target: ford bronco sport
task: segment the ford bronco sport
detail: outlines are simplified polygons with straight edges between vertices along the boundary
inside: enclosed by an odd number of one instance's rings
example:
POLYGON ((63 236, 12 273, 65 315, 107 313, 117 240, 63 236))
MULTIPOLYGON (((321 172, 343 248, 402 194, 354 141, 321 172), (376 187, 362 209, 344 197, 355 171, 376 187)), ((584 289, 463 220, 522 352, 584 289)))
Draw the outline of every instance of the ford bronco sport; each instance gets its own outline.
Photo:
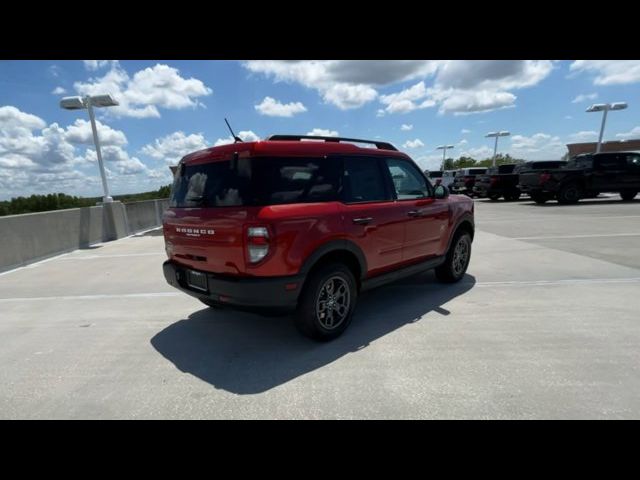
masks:
POLYGON ((167 259, 163 266, 165 277, 169 284, 213 307, 226 306, 257 311, 274 310, 295 311, 295 324, 302 333, 317 340, 330 340, 341 334, 349 326, 360 292, 434 267, 438 280, 454 283, 463 277, 469 263, 474 230, 474 209, 472 200, 463 196, 449 196, 445 186, 433 187, 415 163, 389 143, 345 138, 274 135, 264 141, 238 143, 210 148, 187 155, 177 164, 169 208, 162 217, 167 259))

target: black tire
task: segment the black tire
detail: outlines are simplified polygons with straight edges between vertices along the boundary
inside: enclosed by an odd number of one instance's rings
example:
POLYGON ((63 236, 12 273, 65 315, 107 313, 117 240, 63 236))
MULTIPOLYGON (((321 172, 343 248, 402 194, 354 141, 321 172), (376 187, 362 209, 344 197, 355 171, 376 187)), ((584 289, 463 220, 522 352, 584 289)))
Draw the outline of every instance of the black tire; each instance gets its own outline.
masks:
POLYGON ((544 204, 547 202, 548 198, 546 195, 542 194, 531 194, 531 197, 533 201, 537 204, 544 204))
POLYGON ((224 307, 223 306, 210 300, 200 298, 199 300, 204 304, 208 306, 209 307, 216 309, 221 309, 224 307))
POLYGON ((441 281, 447 283, 453 283, 459 281, 465 274, 470 260, 472 240, 470 234, 465 231, 457 231, 452 241, 444 263, 435 268, 436 277, 441 281), (462 263, 456 253, 456 248, 461 248, 465 251, 462 263))
POLYGON ((490 194, 492 195, 488 195, 488 198, 493 201, 497 201, 500 197, 500 194, 490 194))
POLYGON ((511 193, 508 200, 515 201, 519 200, 521 196, 521 192, 517 191, 515 191, 511 193))
POLYGON ((568 183, 560 188, 557 198, 560 204, 574 204, 578 202, 582 196, 582 192, 581 189, 577 183, 568 183))
POLYGON ((305 284, 299 300, 294 319, 296 327, 303 335, 318 341, 328 341, 336 338, 344 332, 351 322, 355 308, 358 293, 356 281, 352 272, 348 267, 340 263, 332 263, 321 267, 311 273, 305 284), (335 294, 331 297, 327 289, 329 281, 333 285, 330 289, 340 293, 342 286, 348 299, 348 305, 345 307, 345 298, 335 294), (326 313, 328 304, 332 304, 335 308, 328 309, 332 317, 322 313, 322 303, 326 313), (340 322, 332 328, 327 324, 334 323, 336 319, 340 322), (342 312, 339 307, 344 307, 342 312), (344 299, 342 304, 340 298, 344 299))
POLYGON ((630 201, 634 199, 638 192, 639 191, 623 191, 619 193, 623 201, 630 201))

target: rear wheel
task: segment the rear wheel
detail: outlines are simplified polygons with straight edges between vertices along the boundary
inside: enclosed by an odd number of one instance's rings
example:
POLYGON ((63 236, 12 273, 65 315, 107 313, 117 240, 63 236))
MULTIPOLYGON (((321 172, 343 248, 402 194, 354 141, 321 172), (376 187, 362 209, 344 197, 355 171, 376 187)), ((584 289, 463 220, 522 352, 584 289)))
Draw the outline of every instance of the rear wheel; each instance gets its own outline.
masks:
POLYGON ((562 204, 574 204, 578 202, 581 198, 582 194, 580 187, 575 183, 569 183, 561 188, 558 193, 558 202, 562 204))
POLYGON ((441 281, 448 283, 453 283, 459 281, 465 274, 470 260, 472 243, 470 233, 463 231, 459 231, 455 235, 446 256, 445 262, 435 269, 436 277, 441 281))
POLYGON ((351 322, 357 299, 357 287, 354 275, 345 265, 338 263, 333 263, 322 267, 311 274, 307 281, 299 301, 295 316, 295 324, 299 331, 306 336, 319 341, 326 341, 334 339, 343 333, 351 322))
POLYGON ((546 195, 542 194, 531 194, 531 197, 534 202, 538 204, 545 204, 548 199, 548 197, 546 195))
POLYGON ((634 199, 638 192, 639 191, 631 191, 627 190, 629 191, 624 191, 620 192, 620 195, 623 201, 630 201, 634 199))
POLYGON ((489 197, 488 198, 493 201, 497 201, 500 197, 500 194, 491 194, 487 196, 489 197))
POLYGON ((519 199, 521 194, 519 193, 521 192, 512 192, 510 193, 505 195, 505 200, 510 201, 520 200, 519 199))

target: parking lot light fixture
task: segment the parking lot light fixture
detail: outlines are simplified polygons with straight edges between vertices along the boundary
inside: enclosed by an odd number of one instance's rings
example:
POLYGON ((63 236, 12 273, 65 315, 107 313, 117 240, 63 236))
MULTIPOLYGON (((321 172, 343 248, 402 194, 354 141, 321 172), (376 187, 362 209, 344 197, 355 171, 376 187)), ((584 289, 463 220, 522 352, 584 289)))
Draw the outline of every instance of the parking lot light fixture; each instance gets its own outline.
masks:
POLYGON ((496 164, 496 159, 498 142, 498 138, 502 136, 509 136, 511 132, 507 131, 499 131, 497 132, 490 132, 484 136, 486 137, 484 138, 491 138, 495 137, 495 140, 493 158, 492 165, 495 166, 496 164))
POLYGON ((76 96, 63 98, 60 102, 60 107, 69 110, 74 110, 87 109, 89 115, 93 136, 103 187, 103 203, 109 203, 114 201, 110 195, 105 170, 101 153, 100 145, 93 108, 96 107, 104 107, 117 106, 118 102, 109 95, 100 95, 90 96, 88 95, 84 97, 76 96))
POLYGON ((586 113, 602 111, 603 113, 600 132, 598 141, 596 149, 596 153, 599 153, 601 150, 602 141, 608 110, 622 110, 627 108, 627 103, 623 102, 610 103, 602 104, 594 104, 587 108, 586 113))
POLYGON ((447 149, 453 149, 454 147, 454 145, 442 145, 435 148, 443 150, 443 156, 442 167, 441 169, 444 173, 444 169, 446 153, 447 149))

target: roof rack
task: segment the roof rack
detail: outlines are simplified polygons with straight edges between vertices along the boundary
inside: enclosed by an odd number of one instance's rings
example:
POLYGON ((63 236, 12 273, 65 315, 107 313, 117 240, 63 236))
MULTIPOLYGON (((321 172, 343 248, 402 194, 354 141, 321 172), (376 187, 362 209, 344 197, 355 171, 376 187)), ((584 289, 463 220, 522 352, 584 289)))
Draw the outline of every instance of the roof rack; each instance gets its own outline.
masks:
POLYGON ((317 140, 323 140, 326 142, 333 142, 337 143, 342 142, 350 142, 371 144, 375 145, 377 149, 391 150, 398 151, 391 143, 378 141, 349 138, 339 137, 320 136, 300 135, 272 135, 266 139, 272 141, 300 141, 304 139, 317 140))

